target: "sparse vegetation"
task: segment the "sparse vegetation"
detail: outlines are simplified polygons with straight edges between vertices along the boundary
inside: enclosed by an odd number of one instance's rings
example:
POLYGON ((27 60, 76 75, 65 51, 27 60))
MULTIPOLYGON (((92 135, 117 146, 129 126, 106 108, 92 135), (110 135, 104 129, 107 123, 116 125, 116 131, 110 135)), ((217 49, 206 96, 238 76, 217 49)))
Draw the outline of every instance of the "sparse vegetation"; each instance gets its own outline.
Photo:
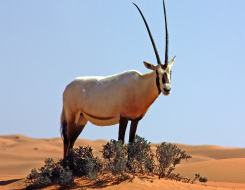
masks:
POLYGON ((197 173, 196 172, 194 180, 192 181, 192 185, 196 180, 200 180, 198 181, 204 183, 208 181, 209 180, 205 177, 200 176, 200 175, 201 174, 197 173))
POLYGON ((150 174, 154 174, 154 156, 152 152, 150 142, 148 144, 146 139, 139 136, 137 134, 135 140, 133 143, 129 143, 127 146, 128 150, 128 167, 133 174, 134 176, 136 172, 137 173, 145 174, 146 173, 150 174))
MULTIPOLYGON (((177 164, 179 164, 181 160, 191 158, 191 156, 187 154, 175 145, 164 142, 157 146, 156 154, 154 155, 151 149, 151 144, 141 137, 136 135, 134 143, 124 144, 120 141, 112 140, 103 146, 102 151, 102 158, 94 157, 90 146, 77 148, 69 151, 68 155, 64 158, 55 163, 52 158, 47 158, 43 167, 37 169, 33 168, 31 172, 27 177, 26 185, 28 189, 37 189, 52 185, 58 185, 62 189, 68 189, 73 187, 77 184, 73 181, 77 178, 81 178, 93 181, 93 184, 97 186, 102 186, 109 181, 114 181, 113 185, 125 180, 129 179, 132 181, 136 175, 156 175, 160 178, 169 179, 189 183, 190 179, 181 176, 172 172, 177 164)), ((207 178, 201 176, 197 173, 192 183, 198 179, 201 182, 206 182, 207 178)), ((153 182, 153 177, 150 181, 153 182)))
POLYGON ((128 168, 126 167, 127 163, 127 147, 124 143, 123 145, 121 141, 112 140, 105 145, 103 145, 102 156, 103 160, 104 158, 103 165, 103 172, 101 173, 107 173, 109 177, 115 176, 117 181, 121 181, 126 179, 130 176, 127 175, 128 168))
POLYGON ((200 182, 204 183, 208 181, 209 180, 205 177, 200 177, 199 179, 199 183, 200 182))
POLYGON ((26 181, 28 189, 32 189, 45 187, 56 183, 56 179, 59 180, 59 175, 62 169, 62 168, 59 164, 55 163, 54 163, 52 158, 49 158, 45 160, 45 162, 44 166, 38 169, 38 170, 34 168, 35 169, 32 169, 30 174, 27 177, 27 181, 26 181))
POLYGON ((59 163, 62 167, 72 171, 72 174, 77 177, 88 176, 90 180, 96 179, 99 171, 101 171, 102 167, 102 163, 100 159, 98 157, 94 157, 92 152, 92 148, 89 146, 85 147, 80 147, 77 149, 70 150, 67 156, 62 160, 59 163))
POLYGON ((192 182, 193 185, 194 182, 195 181, 200 178, 200 174, 198 172, 197 174, 196 172, 195 177, 192 182))
POLYGON ((160 146, 157 146, 156 155, 157 161, 158 159, 159 164, 157 167, 157 175, 159 176, 159 180, 161 178, 168 177, 173 170, 174 170, 176 165, 179 164, 182 159, 185 159, 192 158, 191 156, 186 154, 185 151, 181 151, 177 146, 170 143, 163 142, 160 146))

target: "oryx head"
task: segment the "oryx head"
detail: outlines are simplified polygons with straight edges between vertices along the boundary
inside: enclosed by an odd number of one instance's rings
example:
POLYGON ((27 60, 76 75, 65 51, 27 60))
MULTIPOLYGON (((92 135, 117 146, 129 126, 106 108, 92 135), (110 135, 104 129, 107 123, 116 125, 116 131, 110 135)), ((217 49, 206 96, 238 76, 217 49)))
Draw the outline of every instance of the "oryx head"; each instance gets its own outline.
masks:
POLYGON ((143 19, 145 24, 152 43, 155 53, 158 64, 159 65, 155 66, 150 63, 144 61, 146 68, 150 69, 156 72, 156 81, 159 92, 160 93, 161 92, 166 96, 170 94, 171 90, 170 81, 171 83, 171 68, 175 60, 176 55, 169 63, 168 58, 168 40, 169 42, 168 31, 167 22, 165 6, 164 0, 163 0, 163 4, 165 20, 166 40, 165 56, 165 60, 164 64, 162 64, 158 53, 152 36, 150 30, 146 21, 141 11, 137 5, 133 3, 136 6, 140 13, 143 19))

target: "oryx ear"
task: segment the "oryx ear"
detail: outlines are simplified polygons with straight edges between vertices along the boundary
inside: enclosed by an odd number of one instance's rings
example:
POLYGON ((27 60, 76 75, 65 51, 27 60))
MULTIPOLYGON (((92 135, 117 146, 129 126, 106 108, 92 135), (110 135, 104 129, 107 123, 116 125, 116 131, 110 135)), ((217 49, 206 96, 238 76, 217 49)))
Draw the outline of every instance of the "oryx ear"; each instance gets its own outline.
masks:
POLYGON ((144 64, 147 69, 155 70, 156 67, 150 63, 143 61, 144 64))
POLYGON ((176 57, 175 55, 174 57, 168 64, 170 68, 172 67, 176 57))

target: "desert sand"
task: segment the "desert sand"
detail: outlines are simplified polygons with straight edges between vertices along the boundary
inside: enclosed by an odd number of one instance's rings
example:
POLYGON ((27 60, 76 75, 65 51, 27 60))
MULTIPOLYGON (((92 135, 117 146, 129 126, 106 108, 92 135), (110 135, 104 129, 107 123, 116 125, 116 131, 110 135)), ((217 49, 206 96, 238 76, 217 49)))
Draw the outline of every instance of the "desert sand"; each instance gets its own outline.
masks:
MULTIPOLYGON (((220 190, 245 189, 245 148, 228 148, 208 145, 196 146, 178 144, 176 145, 194 158, 188 160, 188 162, 184 161, 176 167, 175 173, 179 173, 183 176, 193 179, 196 172, 208 178, 208 182, 204 184, 198 182, 194 184, 173 181, 169 180, 153 178, 144 179, 136 178, 131 182, 123 182, 117 185, 109 186, 105 187, 106 190, 113 189, 133 189, 141 189, 146 190, 151 189, 158 190, 156 189, 173 190, 177 189, 190 190, 214 190, 220 190)), ((0 136, 0 189, 25 189, 25 178, 33 168, 38 168, 44 165, 44 158, 52 158, 57 162, 62 156, 63 146, 61 138, 45 139, 36 139, 17 134, 17 135, 0 136)), ((93 141, 81 139, 78 139, 75 144, 75 147, 91 145, 95 156, 101 156, 100 150, 102 149, 102 145, 106 144, 107 140, 99 140, 93 141)), ((152 149, 156 149, 156 144, 152 144, 152 149)), ((53 186, 45 189, 57 189, 53 186)), ((88 186, 84 189, 91 189, 93 188, 88 186)))

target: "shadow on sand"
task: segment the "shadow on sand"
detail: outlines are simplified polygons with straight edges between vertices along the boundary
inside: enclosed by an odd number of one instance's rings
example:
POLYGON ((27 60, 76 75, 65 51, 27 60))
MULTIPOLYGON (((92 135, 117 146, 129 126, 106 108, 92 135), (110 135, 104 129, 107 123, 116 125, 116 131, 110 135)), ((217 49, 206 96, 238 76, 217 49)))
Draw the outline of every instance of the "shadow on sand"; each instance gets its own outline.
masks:
POLYGON ((4 186, 17 181, 21 180, 22 178, 18 179, 13 179, 4 181, 0 181, 0 186, 4 186))

